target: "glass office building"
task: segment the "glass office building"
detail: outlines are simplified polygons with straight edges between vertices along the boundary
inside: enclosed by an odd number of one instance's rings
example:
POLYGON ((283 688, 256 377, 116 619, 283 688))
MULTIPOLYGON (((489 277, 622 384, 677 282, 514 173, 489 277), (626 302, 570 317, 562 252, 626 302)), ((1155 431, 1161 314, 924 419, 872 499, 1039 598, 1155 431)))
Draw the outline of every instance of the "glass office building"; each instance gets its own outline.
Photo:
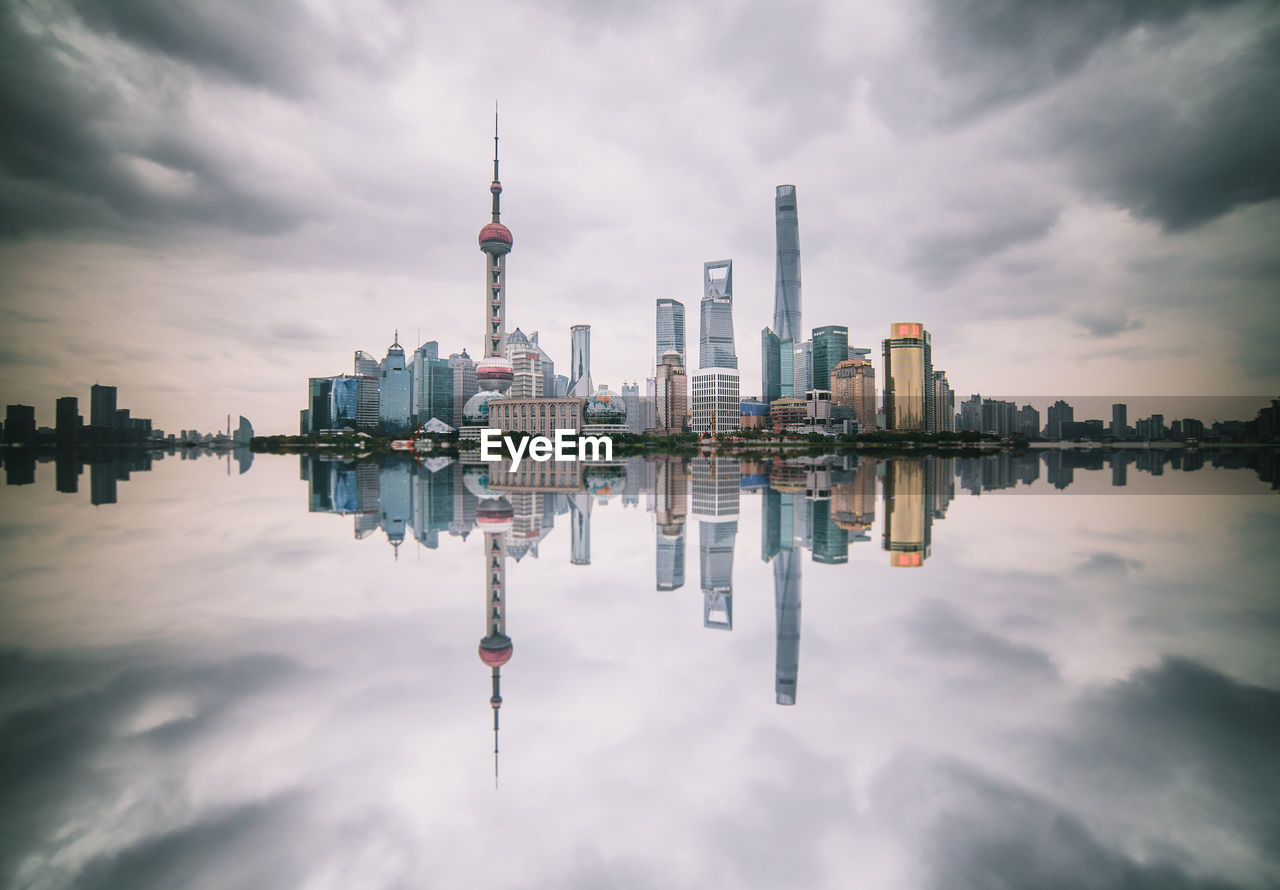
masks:
POLYGON ((933 375, 931 359, 931 337, 920 323, 893 323, 891 327, 891 337, 883 341, 884 379, 883 403, 886 429, 926 432, 933 432, 933 375))
POLYGON ((699 367, 704 368, 737 368, 732 317, 733 296, 732 259, 704 263, 704 293, 700 308, 700 345, 699 367))
POLYGON ((831 389, 830 374, 837 364, 847 360, 849 351, 848 342, 848 327, 841 325, 829 325, 815 328, 812 333, 811 360, 812 373, 809 388, 816 389, 831 389))
POLYGON ((656 304, 656 341, 655 364, 661 363, 663 355, 670 350, 679 353, 683 365, 686 361, 685 308, 683 303, 672 299, 657 299, 656 304))

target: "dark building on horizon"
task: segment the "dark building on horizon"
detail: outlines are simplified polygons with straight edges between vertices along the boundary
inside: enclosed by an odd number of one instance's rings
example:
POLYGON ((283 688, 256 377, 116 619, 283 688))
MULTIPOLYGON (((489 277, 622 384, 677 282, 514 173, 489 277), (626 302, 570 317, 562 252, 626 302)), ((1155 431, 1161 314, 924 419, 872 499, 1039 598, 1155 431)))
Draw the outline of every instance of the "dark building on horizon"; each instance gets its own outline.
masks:
POLYGON ((1063 400, 1059 399, 1048 408, 1047 415, 1047 434, 1050 439, 1063 439, 1063 424, 1074 421, 1074 408, 1063 400))
POLYGON ((117 388, 113 386, 105 386, 94 384, 91 388, 91 398, 90 425, 101 430, 114 429, 117 407, 117 388))
POLYGON ((1122 439, 1126 438, 1128 434, 1127 415, 1127 405, 1122 403, 1116 403, 1112 405, 1112 418, 1110 428, 1110 432, 1111 436, 1117 439, 1122 439))
POLYGON ((79 439, 82 420, 78 412, 78 399, 73 396, 66 396, 57 399, 55 411, 55 428, 57 440, 61 443, 75 442, 79 439))
POLYGON ((35 410, 33 406, 17 404, 11 404, 6 407, 6 416, 4 428, 5 442, 12 444, 26 444, 33 443, 36 438, 35 410))

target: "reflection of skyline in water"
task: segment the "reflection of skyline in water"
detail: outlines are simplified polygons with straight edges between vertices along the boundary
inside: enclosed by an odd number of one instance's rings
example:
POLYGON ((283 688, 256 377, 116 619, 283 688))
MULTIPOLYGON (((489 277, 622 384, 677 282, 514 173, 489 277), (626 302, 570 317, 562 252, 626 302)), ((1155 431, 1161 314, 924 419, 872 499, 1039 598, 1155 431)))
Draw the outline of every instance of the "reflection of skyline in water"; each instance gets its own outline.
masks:
POLYGON ((96 506, 118 503, 118 483, 129 481, 132 474, 151 471, 157 461, 176 456, 185 461, 209 457, 225 459, 228 476, 234 459, 238 474, 245 474, 252 466, 253 454, 247 446, 220 448, 179 446, 162 448, 84 446, 49 449, 18 447, 0 448, 0 459, 3 463, 6 486, 35 484, 38 464, 54 463, 54 491, 63 494, 74 494, 80 491, 80 478, 87 468, 89 475, 90 503, 96 506))
POLYGON ((685 585, 686 536, 691 520, 697 520, 699 581, 704 628, 733 630, 734 564, 742 491, 761 498, 761 558, 772 565, 775 603, 775 695, 778 705, 797 702, 801 633, 803 550, 814 563, 836 566, 849 563, 851 545, 867 545, 876 516, 877 479, 883 508, 881 546, 892 568, 921 568, 934 553, 934 524, 944 518, 959 489, 974 495, 1032 485, 1042 477, 1059 492, 1074 483, 1074 470, 1111 470, 1112 486, 1126 485, 1128 467, 1159 476, 1166 467, 1189 473, 1206 466, 1252 470, 1275 487, 1276 458, 1265 453, 1186 453, 1154 450, 1107 453, 1048 450, 958 458, 928 455, 879 459, 851 454, 744 461, 725 456, 633 458, 598 465, 524 462, 519 473, 490 472, 491 464, 442 458, 421 462, 398 455, 360 461, 302 457, 302 477, 310 481, 310 510, 352 515, 357 539, 380 528, 396 550, 409 532, 424 547, 436 549, 441 533, 466 538, 476 526, 479 489, 465 483, 484 474, 487 491, 500 492, 511 510, 511 523, 502 533, 503 557, 538 556, 539 545, 563 515, 569 521, 569 562, 575 566, 590 566, 592 506, 620 496, 624 506, 637 505, 641 492, 654 519, 655 590, 676 591, 685 585))
MULTIPOLYGON (((1053 449, 958 458, 934 455, 882 458, 850 454, 747 460, 719 456, 631 458, 600 464, 523 462, 518 473, 493 473, 493 488, 509 498, 514 516, 506 547, 516 561, 537 550, 560 516, 569 519, 571 563, 590 566, 592 505, 620 498, 623 506, 638 506, 642 495, 655 524, 655 588, 674 591, 685 585, 686 537, 691 521, 697 521, 700 589, 704 592, 706 627, 732 627, 732 570, 741 492, 760 494, 766 514, 761 553, 766 563, 783 548, 807 550, 813 562, 836 565, 848 562, 850 545, 866 543, 876 515, 877 479, 884 511, 881 546, 894 567, 922 567, 932 554, 934 523, 944 518, 958 491, 974 494, 1013 490, 1046 483, 1061 492, 1076 483, 1075 470, 1110 471, 1111 488, 1128 485, 1128 468, 1157 477, 1170 470, 1188 474, 1207 467, 1251 471, 1274 489, 1280 489, 1280 452, 1078 451, 1053 449)), ((424 548, 437 548, 440 533, 465 538, 475 528, 477 496, 462 482, 467 472, 487 472, 489 465, 473 460, 438 457, 421 462, 399 454, 355 460, 303 455, 301 476, 309 482, 309 510, 353 516, 356 539, 380 529, 396 549, 409 534, 424 548)))
MULTIPOLYGON (((699 837, 699 884, 734 856, 752 857, 802 812, 842 837, 834 863, 804 852, 788 860, 806 886, 848 886, 851 866, 879 861, 862 886, 944 886, 959 873, 968 886, 1071 886, 1071 869, 1103 886, 1268 886, 1275 676, 1266 644, 1274 610, 1256 584, 1273 571, 1274 498, 1174 500, 1060 498, 1046 476, 1046 455, 975 459, 630 460, 560 476, 507 476, 486 465, 444 460, 310 461, 262 457, 259 482, 194 471, 135 492, 135 509, 89 512, 49 490, 53 473, 9 494, 10 636, 39 655, 10 657, 7 761, 16 765, 6 817, 32 827, 0 853, 0 882, 26 886, 30 862, 59 870, 48 886, 149 886, 140 873, 205 874, 227 887, 247 855, 284 848, 295 872, 254 871, 255 886, 300 886, 427 848, 380 887, 405 883, 413 870, 456 884, 485 854, 469 828, 497 811, 533 836, 511 858, 547 851, 537 884, 579 883, 559 867, 583 843, 615 858, 653 825, 663 849, 699 837), (706 631, 706 588, 728 587, 732 630, 706 631), (672 545, 704 522, 696 589, 672 545), (1029 478, 1047 497, 953 499, 970 491, 1027 490, 1029 478), (590 563, 575 564, 574 515, 590 533, 590 563), (1206 523, 1189 529, 1167 513, 1199 510, 1206 523), (501 711, 502 788, 493 794, 501 711), (46 529, 63 528, 77 545, 59 548, 46 529), (902 554, 923 556, 917 571, 899 571, 902 554), (242 825, 244 844, 228 843, 225 824, 242 825), (599 831, 595 814, 608 812, 616 830, 599 831), (304 501, 332 515, 300 516, 304 501), (196 503, 199 527, 181 527, 196 503), (760 826, 736 817, 768 811, 760 826), (333 835, 316 823, 333 812, 333 835), (87 823, 121 830, 78 832, 87 823)), ((658 866, 650 873, 591 873, 586 885, 684 886, 658 866)), ((789 874, 750 866, 732 874, 734 886, 784 886, 789 874)), ((1110 481, 1112 467, 1081 468, 1057 456, 1078 491, 1110 481)), ((1128 484, 1145 473, 1127 461, 1128 484)), ((1168 461, 1160 485, 1177 481, 1168 461)))

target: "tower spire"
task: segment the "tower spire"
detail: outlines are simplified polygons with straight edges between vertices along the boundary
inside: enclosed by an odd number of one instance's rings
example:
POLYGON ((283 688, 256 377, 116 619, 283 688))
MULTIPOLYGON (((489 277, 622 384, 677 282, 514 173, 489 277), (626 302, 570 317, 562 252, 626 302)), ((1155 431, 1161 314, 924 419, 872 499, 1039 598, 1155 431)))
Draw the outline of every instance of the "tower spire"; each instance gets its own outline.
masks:
POLYGON ((492 669, 493 683, 493 696, 491 700, 493 716, 494 750, 494 769, 495 789, 498 789, 499 771, 499 710, 501 702, 501 697, 499 692, 500 674, 500 668, 496 666, 492 669))
POLYGON ((499 162, 498 155, 499 141, 498 118, 498 103, 495 99, 495 120, 494 139, 495 145, 493 167, 493 181, 491 185, 492 201, 492 222, 496 223, 500 221, 500 196, 502 189, 499 177, 499 162))

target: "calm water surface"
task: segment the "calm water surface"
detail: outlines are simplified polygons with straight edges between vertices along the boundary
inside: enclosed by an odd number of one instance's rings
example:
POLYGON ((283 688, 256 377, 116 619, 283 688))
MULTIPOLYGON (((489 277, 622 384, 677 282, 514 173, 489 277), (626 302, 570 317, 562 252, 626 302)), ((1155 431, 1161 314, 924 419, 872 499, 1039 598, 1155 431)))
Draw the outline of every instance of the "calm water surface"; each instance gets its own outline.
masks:
POLYGON ((1018 459, 743 463, 722 459, 635 461, 550 480, 439 461, 335 462, 257 455, 247 473, 216 459, 75 468, 7 463, 12 484, 0 490, 0 886, 23 888, 316 888, 483 887, 1252 888, 1280 886, 1280 497, 1273 489, 1274 463, 1139 455, 1123 461, 1057 454, 1018 459))

